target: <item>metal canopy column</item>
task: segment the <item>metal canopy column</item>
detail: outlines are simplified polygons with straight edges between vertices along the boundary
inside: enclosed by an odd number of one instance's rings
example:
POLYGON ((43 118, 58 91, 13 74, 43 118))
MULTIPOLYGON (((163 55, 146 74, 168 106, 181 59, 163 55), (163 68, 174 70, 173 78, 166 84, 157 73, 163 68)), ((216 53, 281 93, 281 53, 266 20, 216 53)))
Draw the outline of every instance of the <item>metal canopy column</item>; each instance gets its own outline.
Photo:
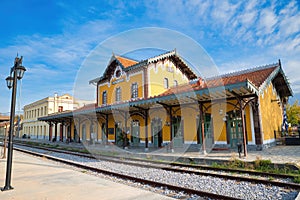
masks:
POLYGON ((172 120, 173 122, 172 117, 173 119, 172 112, 172 106, 170 106, 169 109, 169 113, 170 127, 170 141, 171 139, 170 146, 171 152, 174 152, 173 143, 173 133, 172 135, 173 129, 173 124, 172 120))
POLYGON ((69 131, 70 129, 70 132, 68 136, 68 141, 71 142, 72 140, 76 140, 75 139, 75 133, 74 135, 75 131, 75 123, 73 124, 74 128, 73 131, 74 129, 73 134, 73 139, 72 138, 72 124, 73 118, 70 118, 70 122, 68 123, 70 123, 69 127, 70 125, 69 131))
POLYGON ((60 140, 62 143, 63 139, 63 131, 64 127, 64 123, 63 121, 60 125, 60 140))
POLYGON ((243 145, 244 155, 246 158, 247 154, 247 147, 246 136, 247 138, 246 134, 245 119, 244 113, 245 114, 244 108, 245 104, 242 100, 243 99, 238 98, 239 103, 240 107, 240 110, 242 122, 243 140, 243 145))
POLYGON ((148 138, 148 121, 149 109, 146 109, 145 112, 145 151, 146 153, 149 149, 148 148, 148 141, 149 143, 148 138))
POLYGON ((52 126, 53 126, 52 122, 49 122, 49 141, 51 141, 52 137, 52 126))
POLYGON ((81 120, 82 119, 78 118, 78 129, 77 129, 78 143, 82 142, 81 141, 81 135, 80 137, 81 131, 81 120))
POLYGON ((257 150, 262 150, 263 140, 263 134, 261 128, 261 116, 259 106, 258 98, 255 98, 255 99, 252 105, 253 105, 253 118, 254 124, 255 142, 257 150))
POLYGON ((58 122, 55 122, 55 134, 54 141, 57 141, 57 128, 58 122))
POLYGON ((106 124, 105 122, 106 128, 105 126, 106 130, 106 139, 105 144, 108 145, 108 120, 109 122, 108 118, 108 114, 105 114, 105 116, 106 124))
POLYGON ((123 149, 126 149, 127 147, 127 126, 128 116, 128 112, 125 112, 124 114, 125 128, 125 129, 123 133, 123 149))
POLYGON ((205 135, 204 130, 205 132, 204 123, 204 115, 205 117, 203 110, 203 105, 200 101, 199 103, 199 109, 200 113, 198 114, 200 114, 199 118, 200 118, 201 127, 202 143, 202 148, 203 154, 206 154, 205 139, 205 135))

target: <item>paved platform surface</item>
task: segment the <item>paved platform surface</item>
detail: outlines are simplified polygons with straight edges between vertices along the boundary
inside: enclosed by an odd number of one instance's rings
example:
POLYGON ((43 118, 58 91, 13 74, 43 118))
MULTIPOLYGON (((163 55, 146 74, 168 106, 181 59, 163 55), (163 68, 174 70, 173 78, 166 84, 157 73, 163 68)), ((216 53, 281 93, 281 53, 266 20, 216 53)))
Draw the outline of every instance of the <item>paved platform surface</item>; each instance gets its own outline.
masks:
MULTIPOLYGON (((114 182, 67 168, 54 162, 48 160, 27 155, 14 151, 13 162, 12 185, 15 189, 2 192, 0 190, 0 199, 3 200, 91 200, 95 199, 108 200, 152 200, 163 199, 161 200, 173 199, 155 193, 114 182)), ((5 182, 6 164, 6 159, 0 159, 0 183, 2 188, 5 182)))

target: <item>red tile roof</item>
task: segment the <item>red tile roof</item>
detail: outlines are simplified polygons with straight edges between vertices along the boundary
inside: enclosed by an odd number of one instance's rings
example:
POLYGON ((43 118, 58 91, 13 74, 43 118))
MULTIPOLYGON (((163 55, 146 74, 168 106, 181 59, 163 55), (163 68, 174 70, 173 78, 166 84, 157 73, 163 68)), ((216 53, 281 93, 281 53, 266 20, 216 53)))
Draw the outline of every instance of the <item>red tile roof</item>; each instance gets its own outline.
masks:
POLYGON ((10 120, 10 116, 6 116, 0 115, 0 122, 5 121, 6 121, 10 120))
POLYGON ((206 88, 211 88, 221 86, 225 86, 227 85, 239 83, 248 80, 252 83, 253 83, 258 89, 261 85, 270 75, 278 66, 279 65, 273 65, 271 66, 261 67, 232 73, 214 77, 205 80, 201 78, 198 79, 198 80, 188 84, 180 85, 176 87, 171 88, 163 93, 158 96, 160 96, 171 95, 169 94, 177 93, 186 92, 194 90, 198 90, 206 88))
POLYGON ((246 70, 230 74, 222 76, 222 77, 224 84, 225 85, 232 84, 244 81, 248 79, 251 83, 252 82, 258 89, 261 85, 270 75, 278 66, 276 65, 272 65, 271 67, 261 68, 256 68, 248 70, 246 70))
POLYGON ((73 111, 76 112, 83 111, 92 109, 97 107, 97 103, 91 103, 93 104, 88 104, 81 107, 73 111))
POLYGON ((138 63, 139 62, 130 59, 119 56, 115 56, 116 59, 126 68, 133 65, 138 63))

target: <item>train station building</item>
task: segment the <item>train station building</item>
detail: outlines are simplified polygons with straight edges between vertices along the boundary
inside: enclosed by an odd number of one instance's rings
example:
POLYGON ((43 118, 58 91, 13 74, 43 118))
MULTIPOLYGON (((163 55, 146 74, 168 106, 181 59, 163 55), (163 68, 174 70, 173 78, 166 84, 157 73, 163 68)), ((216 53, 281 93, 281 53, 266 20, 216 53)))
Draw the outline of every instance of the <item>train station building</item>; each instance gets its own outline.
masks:
POLYGON ((280 60, 276 63, 208 78, 199 77, 177 52, 175 50, 141 61, 133 60, 122 56, 112 55, 102 76, 91 80, 90 83, 96 86, 97 99, 95 104, 90 104, 73 111, 52 114, 47 116, 40 117, 39 120, 47 122, 51 126, 61 124, 64 128, 48 132, 49 141, 61 134, 61 141, 87 142, 106 145, 112 143, 119 146, 133 148, 138 147, 147 149, 167 146, 172 149, 183 148, 192 148, 205 150, 215 148, 236 148, 237 144, 244 144, 249 149, 259 150, 276 144, 275 139, 275 131, 281 131, 283 119, 283 109, 292 91, 282 68, 280 60))

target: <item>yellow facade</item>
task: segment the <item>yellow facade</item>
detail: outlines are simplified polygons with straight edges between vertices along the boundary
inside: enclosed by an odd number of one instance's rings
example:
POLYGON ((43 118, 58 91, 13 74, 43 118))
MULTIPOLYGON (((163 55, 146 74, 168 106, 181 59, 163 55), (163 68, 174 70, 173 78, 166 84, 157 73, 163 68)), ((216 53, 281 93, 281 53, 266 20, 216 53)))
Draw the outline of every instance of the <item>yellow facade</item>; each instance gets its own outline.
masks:
MULTIPOLYGON (((282 122, 282 104, 284 99, 292 94, 283 72, 280 63, 234 73, 221 77, 222 85, 218 79, 203 80, 197 77, 176 53, 172 51, 139 63, 118 57, 120 60, 113 56, 103 76, 92 81, 97 85, 97 98, 96 111, 97 117, 85 116, 85 113, 90 114, 96 110, 91 110, 80 115, 71 126, 75 125, 77 134, 84 142, 93 139, 104 144, 108 142, 120 145, 119 140, 125 132, 129 141, 129 145, 150 147, 159 148, 167 144, 171 144, 176 148, 180 148, 186 145, 194 145, 198 148, 203 146, 203 134, 207 148, 221 147, 230 148, 236 148, 241 143, 261 149, 264 144, 274 143, 274 131, 280 131, 282 122), (284 92, 278 90, 279 84, 281 89, 284 84, 284 92), (96 134, 95 138, 91 138, 92 132, 96 134), (146 133, 148 133, 148 137, 146 141, 146 133)), ((76 138, 75 129, 71 127, 71 137, 76 138)))
POLYGON ((182 73, 179 68, 174 65, 175 64, 168 60, 166 61, 160 61, 156 63, 150 65, 148 69, 149 91, 149 96, 155 96, 160 94, 167 90, 168 88, 176 86, 175 84, 179 85, 188 83, 189 80, 188 80, 187 76, 182 73), (167 79, 169 87, 165 89, 164 83, 164 79, 167 79))
MULTIPOLYGON (((103 105, 102 95, 103 91, 107 91, 107 105, 116 103, 116 88, 121 88, 122 94, 121 102, 131 100, 131 87, 133 83, 138 83, 138 98, 145 98, 144 93, 145 87, 148 87, 148 97, 154 97, 160 95, 169 89, 178 85, 186 84, 190 81, 178 66, 175 66, 171 60, 167 59, 148 64, 146 72, 142 68, 134 73, 130 74, 123 73, 119 78, 112 76, 110 80, 99 85, 98 90, 98 106, 103 105), (147 77, 147 83, 144 81, 146 75, 147 77), (168 82, 166 86, 165 78, 168 82)), ((241 120, 240 116, 236 116, 237 121, 232 122, 228 117, 230 113, 234 112, 239 109, 239 104, 237 100, 232 100, 228 101, 222 101, 218 103, 204 103, 205 113, 209 115, 211 120, 211 127, 213 142, 216 144, 227 144, 232 142, 231 134, 229 130, 233 123, 238 123, 240 127, 241 120), (223 113, 219 112, 223 109, 223 113)), ((272 99, 277 98, 277 94, 271 83, 259 98, 262 121, 263 140, 269 140, 274 138, 274 130, 278 130, 282 121, 282 108, 279 106, 275 107, 270 103, 272 99), (271 118, 272 123, 269 123, 271 118)), ((184 142, 195 144, 197 141, 197 137, 202 137, 197 132, 199 124, 199 107, 196 105, 188 105, 190 106, 176 107, 172 107, 173 116, 180 116, 182 121, 184 142)), ((162 142, 168 142, 171 140, 170 127, 168 124, 170 120, 166 109, 160 105, 149 110, 148 125, 148 139, 151 140, 151 123, 153 119, 161 119, 162 142)), ((248 143, 255 144, 253 118, 253 111, 251 105, 249 104, 244 107, 245 119, 245 126, 248 143)), ((145 119, 139 116, 133 116, 128 118, 126 128, 130 129, 132 121, 138 121, 140 125, 139 134, 142 142, 145 142, 145 119)), ((108 129, 114 129, 116 122, 120 123, 123 129, 125 128, 124 118, 116 113, 109 117, 108 129)), ((108 141, 116 141, 115 137, 116 133, 112 134, 108 134, 108 141)), ((128 137, 131 138, 131 130, 128 137)), ((242 130, 239 126, 238 131, 242 130)))
POLYGON ((127 75, 125 74, 118 79, 117 78, 113 78, 108 82, 101 84, 98 89, 98 106, 101 106, 103 101, 103 97, 102 95, 104 91, 107 91, 107 104, 111 104, 116 103, 116 88, 121 88, 121 101, 126 101, 131 99, 131 87, 133 83, 137 83, 138 87, 138 98, 144 97, 143 96, 143 75, 142 71, 137 73, 127 75), (117 81, 122 81, 120 82, 117 81))
MULTIPOLYGON (((122 72, 122 75, 119 77, 112 76, 110 80, 109 80, 98 85, 98 106, 103 106, 103 92, 106 91, 107 97, 107 105, 118 103, 120 103, 116 101, 116 88, 121 88, 121 98, 120 102, 128 101, 132 99, 131 96, 131 90, 132 84, 136 83, 138 86, 138 98, 144 98, 144 93, 145 87, 148 87, 148 97, 158 95, 170 88, 175 86, 174 84, 180 85, 181 84, 185 84, 189 81, 186 75, 184 75, 180 69, 174 65, 175 64, 171 61, 167 59, 164 61, 160 61, 154 64, 150 64, 146 71, 142 68, 131 73, 126 73, 122 72), (164 88, 164 81, 167 77, 168 81, 168 88, 164 88), (146 74, 148 80, 145 84, 145 72, 146 74)), ((169 120, 165 111, 163 107, 160 108, 155 108, 154 111, 150 110, 149 115, 148 123, 148 139, 151 140, 151 128, 149 124, 151 124, 151 119, 156 118, 162 119, 163 124, 162 128, 163 136, 163 141, 170 141, 170 136, 169 131, 170 127, 164 125, 169 120)), ((109 116, 109 120, 108 127, 110 130, 115 129, 115 123, 121 123, 122 128, 125 129, 125 124, 124 119, 121 115, 117 113, 113 113, 112 116, 109 116)), ((131 128, 131 123, 133 120, 137 120, 141 123, 140 133, 141 141, 144 142, 145 140, 145 123, 143 118, 139 116, 129 117, 127 124, 127 128, 131 128)), ((108 141, 115 141, 116 130, 114 130, 114 134, 108 134, 108 141)), ((131 134, 129 133, 128 137, 130 138, 131 134)), ((101 132, 99 135, 102 135, 102 129, 101 132)), ((117 68, 114 70, 118 70, 117 68)))
POLYGON ((262 128, 263 135, 263 139, 266 141, 270 140, 274 140, 274 131, 280 131, 283 119, 282 116, 282 107, 280 103, 278 95, 275 89, 274 88, 272 82, 264 91, 260 96, 259 98, 260 104, 262 128))

